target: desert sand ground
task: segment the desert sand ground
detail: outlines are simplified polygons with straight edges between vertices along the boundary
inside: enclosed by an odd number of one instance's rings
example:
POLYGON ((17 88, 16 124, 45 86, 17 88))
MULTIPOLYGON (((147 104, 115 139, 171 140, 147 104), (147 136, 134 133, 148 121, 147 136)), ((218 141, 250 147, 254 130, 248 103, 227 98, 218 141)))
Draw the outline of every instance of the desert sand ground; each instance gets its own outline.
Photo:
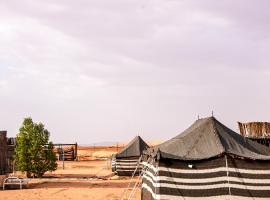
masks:
MULTIPOLYGON (((0 200, 78 200, 82 199, 93 200, 117 200, 121 198, 121 195, 127 186, 129 181, 129 177, 119 177, 112 174, 110 167, 110 163, 106 160, 99 160, 110 156, 111 154, 116 152, 116 148, 90 148, 84 147, 79 149, 78 153, 79 157, 79 161, 65 161, 63 170, 62 162, 58 160, 58 169, 53 172, 48 172, 43 179, 32 179, 29 183, 27 189, 19 190, 10 190, 0 191, 0 200)), ((134 199, 139 200, 140 198, 140 189, 138 189, 134 199)))

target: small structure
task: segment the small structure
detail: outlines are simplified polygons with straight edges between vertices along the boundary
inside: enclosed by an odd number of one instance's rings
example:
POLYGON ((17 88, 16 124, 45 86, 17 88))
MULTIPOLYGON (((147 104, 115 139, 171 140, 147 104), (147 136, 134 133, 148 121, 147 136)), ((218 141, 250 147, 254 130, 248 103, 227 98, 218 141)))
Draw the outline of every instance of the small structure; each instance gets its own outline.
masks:
MULTIPOLYGON (((142 152, 148 148, 150 148, 140 136, 136 136, 126 147, 114 156, 113 157, 112 164, 115 164, 112 167, 119 176, 131 176, 135 170, 139 163, 142 152)), ((140 171, 139 169, 138 172, 140 171)))
POLYGON ((270 147, 270 123, 268 122, 252 122, 244 123, 238 122, 238 125, 240 133, 243 136, 259 143, 267 146, 270 147))
POLYGON ((261 200, 270 198, 270 152, 268 148, 245 138, 227 127, 213 117, 198 120, 191 126, 182 133, 171 139, 144 152, 144 165, 148 168, 143 172, 141 200, 152 200, 157 199, 159 200, 172 199, 205 200, 216 199, 222 200, 231 199, 245 200, 250 199, 261 200))
POLYGON ((0 174, 5 174, 7 170, 7 137, 6 139, 7 132, 5 131, 0 131, 0 174))
POLYGON ((77 160, 78 159, 77 156, 77 151, 78 147, 77 143, 71 144, 62 144, 58 143, 60 144, 53 144, 53 145, 58 157, 58 160, 73 161, 77 160))
POLYGON ((15 147, 15 139, 11 138, 7 138, 7 131, 0 131, 0 176, 1 174, 5 174, 13 171, 13 158, 15 147), (12 140, 13 142, 13 143, 11 142, 12 140))

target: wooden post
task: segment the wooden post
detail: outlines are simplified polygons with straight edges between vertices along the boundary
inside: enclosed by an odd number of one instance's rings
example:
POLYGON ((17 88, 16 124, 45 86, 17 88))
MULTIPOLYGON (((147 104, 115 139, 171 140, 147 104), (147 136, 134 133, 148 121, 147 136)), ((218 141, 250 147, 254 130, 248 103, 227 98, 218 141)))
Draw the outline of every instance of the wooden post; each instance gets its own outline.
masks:
POLYGON ((76 141, 75 146, 75 160, 78 161, 77 152, 77 146, 78 146, 76 141))
POLYGON ((63 146, 61 146, 62 150, 62 168, 64 171, 64 166, 65 154, 63 146))

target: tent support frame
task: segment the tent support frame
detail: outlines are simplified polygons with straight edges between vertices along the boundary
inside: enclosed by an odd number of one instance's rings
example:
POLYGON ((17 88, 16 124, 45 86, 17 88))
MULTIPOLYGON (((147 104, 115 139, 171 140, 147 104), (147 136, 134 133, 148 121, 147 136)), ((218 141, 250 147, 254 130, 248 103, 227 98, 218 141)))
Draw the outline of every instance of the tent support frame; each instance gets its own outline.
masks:
POLYGON ((229 171, 228 164, 227 155, 225 155, 226 168, 227 180, 228 186, 229 200, 231 199, 231 191, 230 184, 229 171))

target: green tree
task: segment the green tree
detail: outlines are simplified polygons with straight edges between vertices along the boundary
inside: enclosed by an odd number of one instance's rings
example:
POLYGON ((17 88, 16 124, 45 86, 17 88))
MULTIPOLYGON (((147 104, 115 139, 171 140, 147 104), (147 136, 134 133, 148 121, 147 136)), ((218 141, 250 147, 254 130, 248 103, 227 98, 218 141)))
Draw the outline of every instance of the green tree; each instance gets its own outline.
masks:
POLYGON ((57 166, 56 160, 56 156, 53 150, 53 146, 52 142, 49 142, 49 138, 50 134, 44 127, 43 123, 34 123, 31 118, 25 118, 17 136, 16 141, 15 158, 16 166, 19 171, 26 172, 28 177, 32 176, 37 177, 42 177, 46 171, 52 171, 56 170, 57 166))

